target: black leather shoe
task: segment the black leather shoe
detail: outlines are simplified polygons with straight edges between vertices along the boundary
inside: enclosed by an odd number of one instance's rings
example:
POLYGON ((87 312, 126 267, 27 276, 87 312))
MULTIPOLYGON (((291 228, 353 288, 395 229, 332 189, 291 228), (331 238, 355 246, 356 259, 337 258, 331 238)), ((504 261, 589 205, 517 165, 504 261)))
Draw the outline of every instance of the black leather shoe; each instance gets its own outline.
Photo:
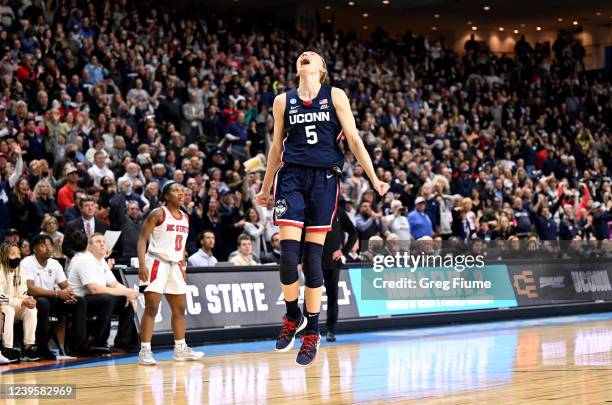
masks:
POLYGON ((53 352, 48 349, 39 349, 38 353, 39 357, 43 360, 53 360, 53 361, 57 360, 57 359, 56 355, 53 352))
POLYGON ((74 357, 91 357, 95 355, 92 351, 85 347, 80 348, 68 350, 66 354, 69 356, 74 357))
POLYGON ((91 349, 92 353, 96 355, 102 357, 111 357, 112 353, 109 346, 105 345, 96 346, 94 345, 91 349))
POLYGON ((336 338, 335 333, 331 332, 327 332, 326 339, 329 342, 335 342, 336 340, 336 338))
POLYGON ((135 353, 139 352, 140 348, 140 347, 133 344, 121 344, 119 345, 115 345, 113 348, 113 352, 123 354, 131 353, 135 353))

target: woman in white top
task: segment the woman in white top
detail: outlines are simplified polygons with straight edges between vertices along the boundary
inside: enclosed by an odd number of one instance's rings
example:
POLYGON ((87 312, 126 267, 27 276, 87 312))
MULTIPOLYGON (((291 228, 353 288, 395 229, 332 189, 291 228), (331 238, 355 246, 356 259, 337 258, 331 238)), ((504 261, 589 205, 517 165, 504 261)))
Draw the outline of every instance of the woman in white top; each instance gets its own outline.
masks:
POLYGON ((21 257, 20 249, 15 245, 5 243, 0 246, 0 293, 9 298, 7 302, 3 302, 0 307, 4 317, 4 326, 2 335, 3 349, 3 356, 12 361, 22 359, 28 361, 35 361, 39 359, 35 345, 35 336, 37 321, 37 315, 36 302, 34 298, 27 296, 27 287, 26 280, 19 268, 21 257), (13 349, 13 328, 15 320, 22 320, 24 335, 24 350, 21 354, 13 349))
POLYGON ((247 210, 245 217, 244 232, 251 237, 253 244, 253 255, 260 259, 263 255, 267 254, 267 248, 265 238, 265 232, 268 221, 267 219, 260 221, 259 212, 253 208, 247 210))

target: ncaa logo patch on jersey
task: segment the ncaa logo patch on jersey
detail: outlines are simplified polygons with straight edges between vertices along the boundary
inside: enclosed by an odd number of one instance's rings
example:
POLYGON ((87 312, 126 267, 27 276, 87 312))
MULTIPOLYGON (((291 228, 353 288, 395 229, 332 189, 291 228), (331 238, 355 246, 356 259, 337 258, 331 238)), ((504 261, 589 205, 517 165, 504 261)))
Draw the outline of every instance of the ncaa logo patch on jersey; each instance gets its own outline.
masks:
POLYGON ((281 199, 276 202, 275 211, 275 216, 277 217, 281 217, 286 213, 288 206, 287 208, 287 203, 285 199, 281 199))
POLYGON ((291 98, 290 100, 290 104, 292 104, 292 105, 297 103, 297 100, 295 98, 291 98))

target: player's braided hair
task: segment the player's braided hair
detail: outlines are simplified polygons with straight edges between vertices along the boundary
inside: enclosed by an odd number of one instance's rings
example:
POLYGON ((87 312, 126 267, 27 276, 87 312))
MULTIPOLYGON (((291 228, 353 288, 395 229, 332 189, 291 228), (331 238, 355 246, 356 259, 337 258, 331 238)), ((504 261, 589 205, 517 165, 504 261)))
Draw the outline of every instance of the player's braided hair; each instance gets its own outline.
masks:
POLYGON ((164 186, 162 189, 161 198, 161 202, 165 204, 166 202, 166 198, 167 194, 171 191, 173 185, 175 185, 179 184, 174 181, 168 181, 164 186))

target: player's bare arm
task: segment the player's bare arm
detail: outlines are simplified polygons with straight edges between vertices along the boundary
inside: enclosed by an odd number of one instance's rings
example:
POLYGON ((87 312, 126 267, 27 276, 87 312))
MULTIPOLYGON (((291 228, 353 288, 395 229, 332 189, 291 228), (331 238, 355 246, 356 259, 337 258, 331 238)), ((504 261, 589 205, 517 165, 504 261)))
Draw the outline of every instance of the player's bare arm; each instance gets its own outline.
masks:
POLYGON ((332 88, 332 100, 339 120, 351 151, 364 169, 365 173, 371 181, 374 189, 382 196, 388 191, 390 185, 378 179, 376 174, 370 157, 358 133, 354 117, 352 113, 349 100, 345 92, 338 88, 332 88))
POLYGON ((142 281, 148 281, 148 271, 145 264, 145 256, 147 247, 147 243, 155 227, 159 225, 163 220, 164 213, 162 208, 156 208, 148 215, 145 221, 138 241, 137 250, 139 265, 139 279, 142 281))
POLYGON ((272 145, 268 155, 266 172, 264 178, 261 189, 255 198, 255 203, 259 205, 266 205, 270 196, 274 176, 281 164, 281 156, 283 148, 284 127, 283 120, 286 102, 286 94, 281 94, 277 96, 276 95, 273 106, 274 128, 272 145))

